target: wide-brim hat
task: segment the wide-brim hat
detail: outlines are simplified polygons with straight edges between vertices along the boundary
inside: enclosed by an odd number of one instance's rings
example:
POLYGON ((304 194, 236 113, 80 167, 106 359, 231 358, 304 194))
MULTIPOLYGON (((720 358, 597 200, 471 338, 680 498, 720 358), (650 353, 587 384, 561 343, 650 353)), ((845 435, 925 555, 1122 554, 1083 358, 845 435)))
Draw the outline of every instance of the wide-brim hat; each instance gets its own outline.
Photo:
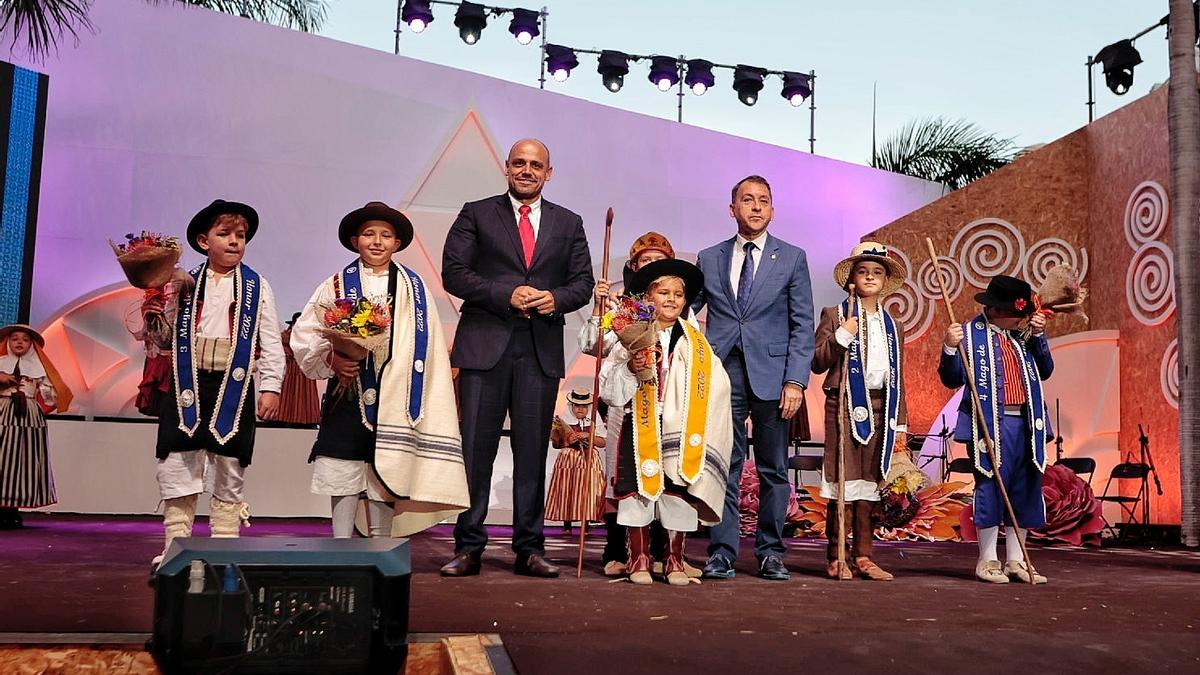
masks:
POLYGON ((997 275, 990 280, 986 290, 975 295, 975 300, 984 306, 1008 311, 1024 317, 1033 314, 1036 309, 1031 286, 1027 282, 1014 277, 1003 275, 997 275))
POLYGON ((593 401, 593 397, 591 391, 585 388, 574 388, 567 394, 566 399, 568 403, 575 405, 590 405, 593 401))
POLYGON ((883 285, 881 295, 889 294, 899 289, 903 284, 906 278, 906 273, 903 265, 898 259, 892 256, 885 245, 877 242, 862 242, 854 247, 850 256, 837 263, 833 272, 834 279, 840 288, 846 289, 855 265, 860 262, 867 261, 879 263, 887 270, 888 278, 883 285))
POLYGON ((634 263, 644 253, 651 250, 656 250, 661 252, 668 258, 675 258, 675 253, 672 246, 667 238, 663 235, 654 231, 650 231, 639 237, 631 246, 629 254, 629 262, 634 263))
POLYGON ((633 275, 630 284, 626 287, 627 292, 637 294, 644 294, 656 279, 666 276, 674 276, 683 278, 686 303, 691 305, 703 288, 704 280, 704 274, 697 266, 684 260, 676 259, 666 259, 650 263, 638 269, 633 275))
POLYGON ((186 237, 189 244, 195 251, 207 255, 206 251, 200 247, 197 240, 199 235, 206 234, 218 216, 228 214, 240 215, 247 221, 246 241, 249 242, 254 236, 259 226, 259 218, 256 210, 244 203, 216 199, 208 206, 200 210, 191 220, 187 228, 186 237))
POLYGON ((404 249, 413 241, 414 232, 412 223, 404 214, 382 202, 372 201, 360 208, 354 210, 344 216, 339 225, 338 237, 343 246, 352 251, 357 252, 351 241, 363 223, 376 220, 388 223, 392 226, 397 237, 401 242, 400 250, 404 249))
POLYGON ((26 324, 12 324, 0 328, 0 342, 6 342, 10 335, 15 332, 24 332, 30 335, 37 346, 45 348, 45 339, 37 330, 26 324))

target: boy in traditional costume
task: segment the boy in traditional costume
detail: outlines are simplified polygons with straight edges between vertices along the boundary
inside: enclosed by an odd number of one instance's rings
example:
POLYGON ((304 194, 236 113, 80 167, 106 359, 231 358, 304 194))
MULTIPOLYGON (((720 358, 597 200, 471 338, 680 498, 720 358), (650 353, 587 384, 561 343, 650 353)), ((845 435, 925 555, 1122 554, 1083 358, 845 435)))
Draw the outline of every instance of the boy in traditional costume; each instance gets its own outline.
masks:
MULTIPOLYGON (((623 412, 618 410, 606 421, 605 480, 606 511, 604 517, 606 532, 606 543, 602 555, 605 576, 615 577, 626 576, 627 536, 625 528, 618 523, 616 511, 617 500, 613 492, 613 480, 616 474, 617 454, 623 412)), ((675 258, 674 250, 666 236, 654 231, 649 231, 637 238, 631 246, 627 261, 622 268, 622 277, 625 288, 629 287, 633 274, 641 267, 656 261, 675 258)), ((578 343, 583 353, 594 354, 602 316, 615 305, 615 299, 611 294, 611 285, 608 279, 600 279, 596 282, 592 315, 580 330, 578 343)), ((656 573, 660 572, 668 548, 665 530, 656 521, 651 530, 651 553, 656 573)), ((601 358, 606 357, 617 342, 616 334, 609 331, 604 334, 601 358)), ((684 566, 689 577, 700 578, 701 570, 689 564, 685 557, 684 566)), ((686 317, 694 326, 699 326, 689 308, 686 317)))
POLYGON ((368 531, 371 536, 406 536, 464 510, 469 503, 450 365, 436 305, 420 275, 392 260, 392 256, 411 244, 415 232, 407 216, 381 202, 372 202, 347 214, 340 222, 337 236, 342 245, 359 256, 317 287, 293 328, 290 343, 300 369, 311 379, 328 379, 318 434, 309 459, 314 465, 311 491, 331 498, 333 537, 348 538, 353 534, 360 495, 366 493, 368 531), (391 307, 388 337, 382 348, 361 358, 340 352, 322 332, 324 313, 342 299, 364 299, 391 307))
MULTIPOLYGON (((179 292, 171 354, 173 391, 161 401, 157 443, 157 479, 164 504, 165 551, 174 538, 191 536, 198 495, 205 491, 207 466, 213 471, 209 521, 213 537, 238 537, 242 521, 249 523, 249 507, 244 501, 244 473, 252 458, 256 421, 254 374, 258 376, 257 416, 269 420, 276 417, 285 365, 273 291, 267 280, 241 261, 260 224, 257 212, 247 204, 217 200, 197 213, 188 225, 186 236, 191 247, 208 259, 188 272, 192 284, 179 292)), ((161 309, 162 300, 147 300, 142 310, 161 309)), ((152 564, 162 562, 159 554, 152 564)))
MULTIPOLYGON (((1036 310, 1031 285, 1013 277, 1001 275, 991 279, 986 290, 974 297, 983 307, 981 314, 964 324, 951 324, 947 329, 937 373, 946 387, 957 388, 966 384, 966 367, 971 370, 982 409, 982 420, 975 413, 969 389, 964 391, 953 438, 966 444, 975 466, 974 522, 978 529, 980 553, 975 576, 989 583, 1008 583, 1012 577, 1028 583, 1031 575, 1020 549, 1029 529, 1045 525, 1045 507, 1042 490, 1042 474, 1046 466, 1045 439, 1053 437, 1040 383, 1052 375, 1054 364, 1045 332, 1046 316, 1036 310), (1007 562, 1001 565, 996 550, 1000 523, 1007 524, 1007 562), (1009 496, 1019 528, 1010 521, 997 482, 997 470, 1009 496), (986 425, 996 450, 1000 466, 993 466, 986 449, 981 424, 986 425), (957 347, 964 340, 968 363, 964 364, 957 347)), ((1047 578, 1034 572, 1034 583, 1045 583, 1047 578)))
POLYGON ((603 364, 600 377, 601 395, 613 408, 625 410, 614 482, 618 501, 617 522, 628 529, 628 578, 638 584, 651 584, 650 524, 657 520, 668 531, 669 545, 663 570, 670 585, 685 585, 690 582, 683 563, 685 533, 698 529, 699 522, 714 523, 721 519, 733 435, 728 376, 698 327, 681 318, 703 286, 703 275, 695 265, 681 260, 661 260, 637 269, 626 291, 632 294, 645 293, 644 300, 654 306, 655 345, 631 353, 622 343, 614 346, 603 364), (650 377, 638 375, 650 371, 650 377))
POLYGON ((826 522, 828 575, 836 579, 852 579, 854 571, 870 580, 891 580, 894 576, 880 568, 870 557, 881 496, 878 487, 888 474, 898 435, 906 432, 906 410, 903 384, 902 351, 905 329, 882 307, 882 299, 904 283, 904 267, 889 255, 886 247, 873 241, 857 244, 850 256, 835 265, 834 281, 853 296, 836 306, 823 308, 816 332, 812 372, 825 374, 825 448, 820 492, 829 502, 826 522), (843 526, 853 539, 853 569, 843 561, 838 531, 843 526), (839 513, 839 489, 844 484, 845 513, 839 513), (839 455, 845 459, 840 482, 838 467, 839 455))
POLYGON ((30 326, 23 324, 14 324, 0 328, 0 529, 16 529, 24 526, 18 508, 37 508, 57 503, 55 489, 48 453, 48 435, 45 415, 55 410, 65 412, 73 399, 71 393, 44 352, 44 337, 30 326))
POLYGON ((590 408, 593 402, 592 392, 584 388, 576 388, 567 394, 568 409, 563 417, 555 417, 550 438, 552 447, 560 450, 555 462, 546 500, 545 520, 565 522, 565 529, 569 531, 571 521, 580 520, 580 527, 586 527, 587 522, 602 520, 604 513, 604 461, 602 453, 606 445, 606 433, 603 423, 597 422, 594 447, 589 447, 588 442, 592 434, 590 427, 590 408))

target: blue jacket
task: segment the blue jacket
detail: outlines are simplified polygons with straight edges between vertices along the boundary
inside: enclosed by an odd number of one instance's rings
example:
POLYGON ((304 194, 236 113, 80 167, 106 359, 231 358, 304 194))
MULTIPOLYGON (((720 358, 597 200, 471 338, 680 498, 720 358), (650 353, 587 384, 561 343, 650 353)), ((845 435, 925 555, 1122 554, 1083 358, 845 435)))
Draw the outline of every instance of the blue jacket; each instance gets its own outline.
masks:
POLYGON ((740 348, 744 355, 752 392, 757 399, 778 400, 785 382, 795 382, 807 387, 814 350, 814 313, 810 280, 805 251, 767 233, 746 312, 742 313, 732 289, 730 273, 735 237, 703 250, 699 253, 697 264, 705 276, 704 288, 691 307, 697 313, 707 305, 708 309, 706 335, 719 359, 726 360, 734 347, 740 348))
MULTIPOLYGON (((1038 377, 1043 381, 1048 380, 1053 372, 1054 364, 1047 338, 1044 334, 1031 336, 1023 345, 1033 358, 1038 372, 1038 377)), ((952 355, 946 354, 942 348, 938 371, 939 377, 945 386, 952 389, 963 387, 966 383, 962 360, 957 351, 952 355)), ((958 409, 958 417, 954 434, 955 440, 969 444, 972 440, 972 421, 973 411, 971 397, 969 391, 964 391, 958 409)), ((991 336, 996 355, 996 363, 994 395, 998 401, 1003 401, 1006 378, 1002 360, 999 355, 999 335, 994 333, 991 336)), ((1046 429, 1047 438, 1053 436, 1047 416, 1046 429)), ((969 325, 964 323, 964 330, 969 330, 969 325)))

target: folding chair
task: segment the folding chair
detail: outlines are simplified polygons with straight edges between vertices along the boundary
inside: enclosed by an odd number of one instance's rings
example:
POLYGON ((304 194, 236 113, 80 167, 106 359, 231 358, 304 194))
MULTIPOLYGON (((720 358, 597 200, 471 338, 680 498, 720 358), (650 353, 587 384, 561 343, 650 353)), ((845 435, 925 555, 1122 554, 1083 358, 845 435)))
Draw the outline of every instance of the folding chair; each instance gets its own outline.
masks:
MULTIPOLYGON (((1150 468, 1148 464, 1128 462, 1123 462, 1114 466, 1106 483, 1102 496, 1098 497, 1098 501, 1118 504, 1127 519, 1125 525, 1143 523, 1137 513, 1137 507, 1145 496, 1147 485, 1146 481, 1150 468), (1139 481, 1139 487, 1136 496, 1126 496, 1119 494, 1121 485, 1126 481, 1139 481), (1109 494, 1115 480, 1117 483, 1117 494, 1109 494)), ((1105 529, 1115 538, 1119 539, 1123 537, 1128 528, 1118 532, 1114 525, 1102 514, 1105 524, 1105 529)))
POLYGON ((800 478, 802 472, 807 471, 821 471, 823 467, 823 455, 802 455, 796 454, 789 458, 788 464, 788 468, 793 471, 793 483, 796 489, 799 490, 803 487, 800 478))
POLYGON ((947 470, 947 474, 953 473, 974 474, 974 464, 970 457, 961 457, 951 461, 947 470))
POLYGON ((1086 481, 1090 486, 1096 467, 1096 463, 1095 459, 1088 457, 1073 457, 1069 458, 1064 458, 1055 463, 1066 467, 1078 475, 1087 474, 1086 481))

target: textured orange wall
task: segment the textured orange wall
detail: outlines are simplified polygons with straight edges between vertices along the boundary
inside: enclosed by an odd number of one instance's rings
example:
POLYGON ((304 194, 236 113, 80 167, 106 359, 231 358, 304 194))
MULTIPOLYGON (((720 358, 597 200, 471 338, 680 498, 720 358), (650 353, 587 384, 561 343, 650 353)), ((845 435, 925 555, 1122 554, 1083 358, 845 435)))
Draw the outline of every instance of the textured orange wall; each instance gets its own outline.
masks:
POLYGON ((1002 273, 1022 277, 1037 286, 1041 275, 1057 259, 1074 261, 1091 293, 1086 309, 1091 323, 1070 316, 1053 320, 1049 330, 1051 337, 1089 330, 1120 329, 1120 386, 1121 428, 1118 446, 1123 453, 1137 450, 1137 423, 1149 423, 1153 453, 1167 494, 1153 502, 1155 522, 1179 522, 1178 416, 1160 387, 1160 369, 1167 346, 1175 337, 1174 301, 1160 302, 1171 289, 1156 282, 1168 283, 1169 226, 1156 239, 1159 243, 1144 244, 1154 231, 1156 190, 1144 187, 1135 199, 1134 190, 1148 180, 1169 187, 1166 115, 1166 87, 1023 157, 999 171, 865 236, 863 240, 878 240, 900 250, 910 261, 910 283, 890 300, 889 310, 902 317, 913 338, 906 346, 910 427, 915 432, 926 431, 951 395, 936 379, 936 364, 947 319, 928 261, 925 237, 931 237, 952 278, 953 308, 960 322, 979 311, 973 297, 993 274, 1002 273), (1127 273, 1142 280, 1142 300, 1134 302, 1158 324, 1149 327, 1137 319, 1127 297, 1127 273), (1140 265, 1129 271, 1136 250, 1126 238, 1127 207, 1131 206, 1136 225, 1129 235, 1141 249, 1140 265))

